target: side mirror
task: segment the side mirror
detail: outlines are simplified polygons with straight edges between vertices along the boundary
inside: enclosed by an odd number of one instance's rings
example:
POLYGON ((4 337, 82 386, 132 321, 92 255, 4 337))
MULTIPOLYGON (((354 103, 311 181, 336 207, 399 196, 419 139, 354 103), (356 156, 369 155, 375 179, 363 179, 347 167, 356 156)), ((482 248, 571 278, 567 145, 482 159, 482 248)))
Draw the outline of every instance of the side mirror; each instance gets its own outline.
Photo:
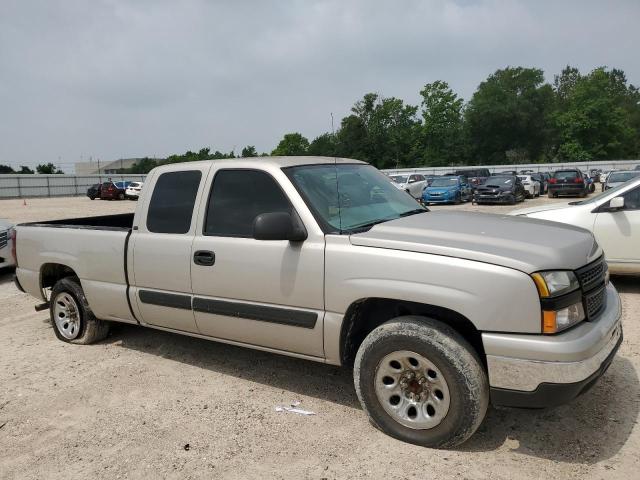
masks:
POLYGON ((615 211, 622 210, 624 207, 624 197, 620 196, 616 196, 618 197, 615 197, 610 200, 609 205, 607 209, 609 211, 615 211))
POLYGON ((271 212, 260 214, 255 218, 253 226, 253 238, 257 240, 287 240, 293 242, 299 242, 304 241, 307 237, 307 233, 300 219, 295 214, 293 215, 288 212, 271 212))

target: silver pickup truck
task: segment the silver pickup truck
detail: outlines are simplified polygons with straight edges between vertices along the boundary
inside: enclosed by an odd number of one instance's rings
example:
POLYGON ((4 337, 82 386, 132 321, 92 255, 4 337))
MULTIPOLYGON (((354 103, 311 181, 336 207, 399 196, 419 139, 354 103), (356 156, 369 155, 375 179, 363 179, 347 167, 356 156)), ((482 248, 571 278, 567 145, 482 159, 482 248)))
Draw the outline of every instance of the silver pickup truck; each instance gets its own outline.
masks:
POLYGON ((569 401, 589 388, 606 371, 622 340, 620 300, 610 280, 601 249, 587 230, 539 220, 465 212, 429 212, 370 165, 355 160, 311 157, 273 157, 173 164, 156 168, 149 174, 135 213, 18 225, 16 230, 17 286, 44 302, 35 308, 49 308, 55 335, 62 341, 84 345, 105 338, 110 322, 124 322, 353 368, 356 392, 373 425, 401 440, 431 447, 451 447, 468 439, 482 422, 489 404, 523 407, 547 407, 569 401))

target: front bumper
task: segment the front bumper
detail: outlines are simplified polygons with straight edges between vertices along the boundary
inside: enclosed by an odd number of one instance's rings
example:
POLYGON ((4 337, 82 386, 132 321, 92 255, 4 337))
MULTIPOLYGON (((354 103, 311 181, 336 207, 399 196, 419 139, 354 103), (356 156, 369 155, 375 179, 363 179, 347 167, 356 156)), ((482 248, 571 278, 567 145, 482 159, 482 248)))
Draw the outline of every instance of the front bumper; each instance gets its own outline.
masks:
POLYGON ((511 199, 511 195, 504 196, 486 195, 482 195, 476 194, 474 197, 474 201, 477 203, 509 203, 511 199))
POLYGON ((621 306, 619 297, 614 287, 610 283, 607 287, 607 306, 595 321, 585 321, 566 332, 552 336, 532 335, 482 334, 486 354, 492 403, 496 405, 535 408, 540 408, 558 405, 571 400, 587 390, 606 371, 622 341, 621 306))
POLYGON ((551 184, 548 188, 548 193, 562 195, 579 195, 587 190, 582 185, 568 186, 563 185, 559 186, 551 184))

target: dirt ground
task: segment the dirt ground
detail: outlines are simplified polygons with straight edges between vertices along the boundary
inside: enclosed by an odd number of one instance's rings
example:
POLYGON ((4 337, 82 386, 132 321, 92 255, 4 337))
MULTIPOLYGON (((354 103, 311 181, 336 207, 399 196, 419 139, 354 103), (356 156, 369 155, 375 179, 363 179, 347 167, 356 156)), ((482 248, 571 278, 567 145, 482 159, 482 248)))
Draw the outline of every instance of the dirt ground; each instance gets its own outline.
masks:
MULTIPOLYGON (((90 346, 69 345, 55 339, 46 312, 34 312, 35 299, 19 292, 12 283, 12 272, 0 272, 0 478, 316 478, 430 478, 509 479, 533 478, 636 479, 640 470, 640 385, 637 372, 640 367, 640 279, 612 278, 623 299, 625 341, 608 371, 591 391, 567 406, 539 411, 492 409, 477 433, 465 445, 450 451, 431 450, 395 441, 371 427, 359 406, 349 370, 126 325, 117 326, 106 341, 90 346), (276 412, 274 407, 300 400, 302 408, 316 412, 315 417, 276 412)), ((136 203, 91 201, 86 198, 49 199, 0 201, 0 217, 19 222, 133 211, 136 203)), ((514 207, 480 207, 468 205, 435 208, 503 212, 514 207)), ((522 203, 517 208, 551 201, 543 198, 522 203)))

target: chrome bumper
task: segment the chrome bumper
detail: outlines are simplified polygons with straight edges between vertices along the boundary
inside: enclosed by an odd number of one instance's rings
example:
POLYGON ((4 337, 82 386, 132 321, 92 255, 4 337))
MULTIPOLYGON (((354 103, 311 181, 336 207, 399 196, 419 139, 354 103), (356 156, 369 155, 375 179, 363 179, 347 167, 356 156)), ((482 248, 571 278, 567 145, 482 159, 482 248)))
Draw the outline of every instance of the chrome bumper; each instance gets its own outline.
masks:
POLYGON ((531 392, 537 389, 542 383, 559 384, 569 384, 583 381, 597 372, 611 353, 616 348, 622 334, 620 299, 613 285, 609 284, 607 288, 607 306, 598 319, 592 322, 586 321, 565 333, 552 336, 532 335, 482 334, 487 361, 490 387, 492 388, 531 392))

